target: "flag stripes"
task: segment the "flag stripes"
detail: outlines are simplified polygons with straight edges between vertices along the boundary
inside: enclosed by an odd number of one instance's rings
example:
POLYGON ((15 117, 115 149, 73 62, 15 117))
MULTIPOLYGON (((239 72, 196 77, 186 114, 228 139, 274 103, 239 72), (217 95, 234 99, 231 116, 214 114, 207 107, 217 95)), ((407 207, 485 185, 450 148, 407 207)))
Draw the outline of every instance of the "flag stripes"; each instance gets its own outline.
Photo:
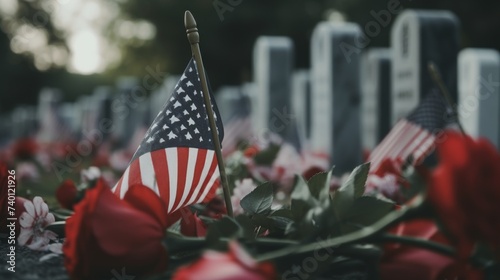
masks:
POLYGON ((141 156, 129 166, 122 177, 113 190, 117 194, 122 198, 130 186, 134 184, 142 184, 150 188, 162 198, 164 202, 168 201, 167 206, 168 213, 174 212, 186 205, 203 202, 209 193, 213 193, 219 184, 219 172, 216 157, 214 151, 192 148, 181 147, 177 148, 169 148, 148 153, 141 156), (170 174, 177 174, 173 176, 170 174))

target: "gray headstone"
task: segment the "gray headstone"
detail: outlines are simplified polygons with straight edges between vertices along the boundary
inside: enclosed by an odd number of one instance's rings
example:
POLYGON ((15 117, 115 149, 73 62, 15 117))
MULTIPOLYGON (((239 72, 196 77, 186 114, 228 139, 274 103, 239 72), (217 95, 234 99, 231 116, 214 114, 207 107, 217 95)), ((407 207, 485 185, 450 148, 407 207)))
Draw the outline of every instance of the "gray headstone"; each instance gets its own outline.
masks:
POLYGON ((312 120, 311 143, 312 149, 319 152, 324 152, 330 155, 332 164, 336 166, 335 173, 342 173, 350 171, 362 161, 359 108, 360 104, 359 56, 351 56, 349 62, 339 47, 341 43, 353 45, 355 40, 362 34, 358 25, 351 23, 338 23, 324 22, 317 25, 312 36, 311 55, 312 71, 311 75, 312 103, 312 120))
POLYGON ((311 79, 309 70, 298 70, 293 73, 292 84, 292 106, 294 118, 296 126, 297 134, 301 144, 306 143, 310 136, 311 124, 311 79))
POLYGON ((218 108, 223 122, 226 122, 237 112, 238 108, 236 107, 241 97, 240 87, 235 86, 223 86, 219 88, 215 96, 218 108))
POLYGON ((163 108, 163 107, 173 92, 176 85, 180 78, 180 76, 170 76, 165 79, 163 83, 157 90, 152 93, 150 100, 150 107, 151 113, 150 117, 151 123, 163 108))
POLYGON ((11 116, 11 120, 13 124, 13 129, 12 134, 14 138, 21 138, 33 136, 36 132, 38 127, 38 120, 37 111, 36 107, 32 106, 19 106, 13 110, 11 116))
POLYGON ((500 55, 496 50, 488 49, 465 49, 460 52, 458 59, 459 66, 458 70, 459 76, 459 104, 458 108, 459 118, 466 133, 476 137, 484 137, 488 139, 499 149, 500 147, 500 93, 499 89, 500 83, 500 55))
POLYGON ((372 150, 385 136, 389 131, 391 127, 391 80, 391 54, 389 48, 370 48, 361 56, 361 88, 362 92, 361 105, 361 119, 362 143, 364 149, 372 150))
POLYGON ((61 132, 62 130, 59 113, 59 108, 62 98, 62 94, 59 90, 51 88, 43 88, 39 94, 37 113, 38 121, 39 119, 39 128, 37 136, 38 140, 42 142, 51 142, 61 137, 61 132))
POLYGON ((60 107, 59 113, 61 117, 62 121, 72 135, 76 136, 77 134, 78 136, 81 131, 81 113, 77 103, 62 103, 60 107))
MULTIPOLYGON (((114 136, 118 142, 119 146, 127 145, 134 134, 137 127, 143 121, 136 113, 141 101, 141 99, 135 97, 143 95, 140 91, 139 81, 133 77, 120 77, 115 84, 118 92, 112 103, 113 121, 114 127, 113 132, 114 136)), ((144 103, 145 98, 142 101, 144 103)))
POLYGON ((257 38, 254 48, 253 61, 254 81, 256 85, 256 90, 257 106, 254 106, 255 127, 257 131, 268 129, 284 138, 286 137, 290 124, 288 117, 291 109, 290 95, 291 81, 291 76, 294 63, 293 44, 289 38, 285 37, 264 37, 257 38))
POLYGON ((391 45, 393 58, 392 75, 392 123, 408 115, 419 103, 423 96, 436 87, 428 71, 428 62, 433 61, 439 69, 444 82, 450 93, 453 100, 457 100, 457 58, 459 47, 459 22, 456 16, 449 11, 405 10, 396 19, 391 31, 391 45))

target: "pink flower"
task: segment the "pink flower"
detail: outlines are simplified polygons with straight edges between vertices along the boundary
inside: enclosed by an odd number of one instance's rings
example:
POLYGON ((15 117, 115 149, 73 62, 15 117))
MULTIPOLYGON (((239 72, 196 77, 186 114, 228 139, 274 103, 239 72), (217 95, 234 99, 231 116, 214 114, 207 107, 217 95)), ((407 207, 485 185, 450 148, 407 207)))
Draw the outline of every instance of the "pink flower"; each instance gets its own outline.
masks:
POLYGON ((26 246, 33 250, 46 250, 50 240, 55 240, 57 236, 54 232, 48 230, 44 230, 45 227, 55 221, 54 215, 50 213, 47 205, 40 196, 33 198, 33 202, 25 200, 24 207, 26 211, 21 214, 19 221, 21 227, 18 239, 19 245, 26 246))
POLYGON ((241 180, 237 180, 235 181, 235 185, 236 185, 233 191, 233 195, 231 198, 231 202, 233 207, 233 211, 235 215, 243 214, 245 212, 244 211, 240 204, 241 199, 243 198, 251 192, 257 187, 253 180, 249 178, 248 178, 241 180))

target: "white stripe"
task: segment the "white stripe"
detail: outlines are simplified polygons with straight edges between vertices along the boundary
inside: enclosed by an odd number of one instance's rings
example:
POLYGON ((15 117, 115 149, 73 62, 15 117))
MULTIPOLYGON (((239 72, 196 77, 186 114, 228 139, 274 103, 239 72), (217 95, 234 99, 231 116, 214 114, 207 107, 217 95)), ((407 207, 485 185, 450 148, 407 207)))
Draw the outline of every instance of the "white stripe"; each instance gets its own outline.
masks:
POLYGON ((422 156, 430 150, 433 146, 436 138, 432 135, 419 147, 419 148, 416 152, 415 150, 414 159, 415 163, 419 162, 422 156))
POLYGON ((129 172, 130 166, 129 166, 124 173, 122 177, 122 182, 120 194, 120 198, 123 198, 125 194, 128 189, 129 172))
POLYGON ((212 188, 215 181, 219 176, 219 170, 218 165, 217 167, 209 181, 207 185, 206 185, 202 195, 200 197, 196 203, 202 202, 206 197, 210 189, 212 188))
POLYGON ((177 158, 177 148, 167 148, 166 150, 165 148, 168 169, 169 175, 169 199, 167 211, 170 213, 175 202, 177 191, 177 182, 178 172, 177 167, 178 163, 177 158))
POLYGON ((396 141, 407 126, 406 121, 402 120, 396 124, 390 132, 384 139, 380 145, 375 149, 370 157, 371 158, 370 163, 371 161, 371 169, 375 171, 378 167, 383 159, 387 156, 388 151, 391 147, 395 141, 396 141))
POLYGON ((214 156, 214 151, 212 150, 207 150, 205 161, 200 177, 198 184, 195 189, 193 193, 192 197, 190 197, 188 201, 185 205, 189 205, 193 203, 199 193, 203 183, 206 178, 211 166, 213 161, 216 160, 214 156))
POLYGON ((151 153, 145 153, 145 154, 139 157, 139 163, 141 172, 140 172, 142 184, 148 187, 154 191, 159 195, 159 192, 156 192, 155 187, 155 173, 151 155, 151 153))
POLYGON ((409 147, 403 151, 403 155, 402 156, 405 161, 407 161, 406 160, 410 154, 412 154, 423 144, 421 143, 425 143, 426 138, 430 135, 429 134, 427 131, 423 130, 421 130, 420 134, 419 134, 409 147))
POLYGON ((421 131, 422 130, 418 127, 410 124, 410 131, 407 131, 397 144, 391 151, 389 155, 392 158, 400 158, 402 153, 407 145, 410 144, 421 131))
POLYGON ((197 161, 197 157, 199 149, 193 148, 189 148, 188 162, 187 166, 186 181, 184 189, 184 192, 180 201, 173 211, 174 211, 178 209, 182 207, 191 189, 193 184, 193 179, 195 175, 196 177, 195 170, 197 161))

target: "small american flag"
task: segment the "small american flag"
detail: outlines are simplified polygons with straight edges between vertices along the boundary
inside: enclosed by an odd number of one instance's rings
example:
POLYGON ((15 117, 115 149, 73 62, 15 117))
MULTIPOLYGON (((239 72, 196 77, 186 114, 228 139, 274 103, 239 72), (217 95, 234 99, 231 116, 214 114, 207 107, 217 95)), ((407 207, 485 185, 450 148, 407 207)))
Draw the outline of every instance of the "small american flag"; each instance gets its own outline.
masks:
POLYGON ((382 141, 372 152, 369 158, 371 165, 371 173, 376 173, 384 159, 391 158, 400 166, 411 156, 413 160, 413 164, 421 162, 434 148, 436 138, 435 134, 442 130, 452 123, 456 123, 442 95, 436 89, 432 89, 428 94, 414 111, 406 118, 399 120, 389 133, 382 141))
MULTIPOLYGON (((171 97, 166 103, 153 122, 121 178, 113 189, 114 193, 123 198, 129 187, 134 184, 143 184, 155 191, 164 202, 169 214, 188 205, 210 200, 219 184, 219 170, 204 102, 202 89, 195 61, 192 58, 177 84, 171 97)), ((224 132, 221 120, 214 97, 210 95, 220 141, 222 141, 224 132)))

